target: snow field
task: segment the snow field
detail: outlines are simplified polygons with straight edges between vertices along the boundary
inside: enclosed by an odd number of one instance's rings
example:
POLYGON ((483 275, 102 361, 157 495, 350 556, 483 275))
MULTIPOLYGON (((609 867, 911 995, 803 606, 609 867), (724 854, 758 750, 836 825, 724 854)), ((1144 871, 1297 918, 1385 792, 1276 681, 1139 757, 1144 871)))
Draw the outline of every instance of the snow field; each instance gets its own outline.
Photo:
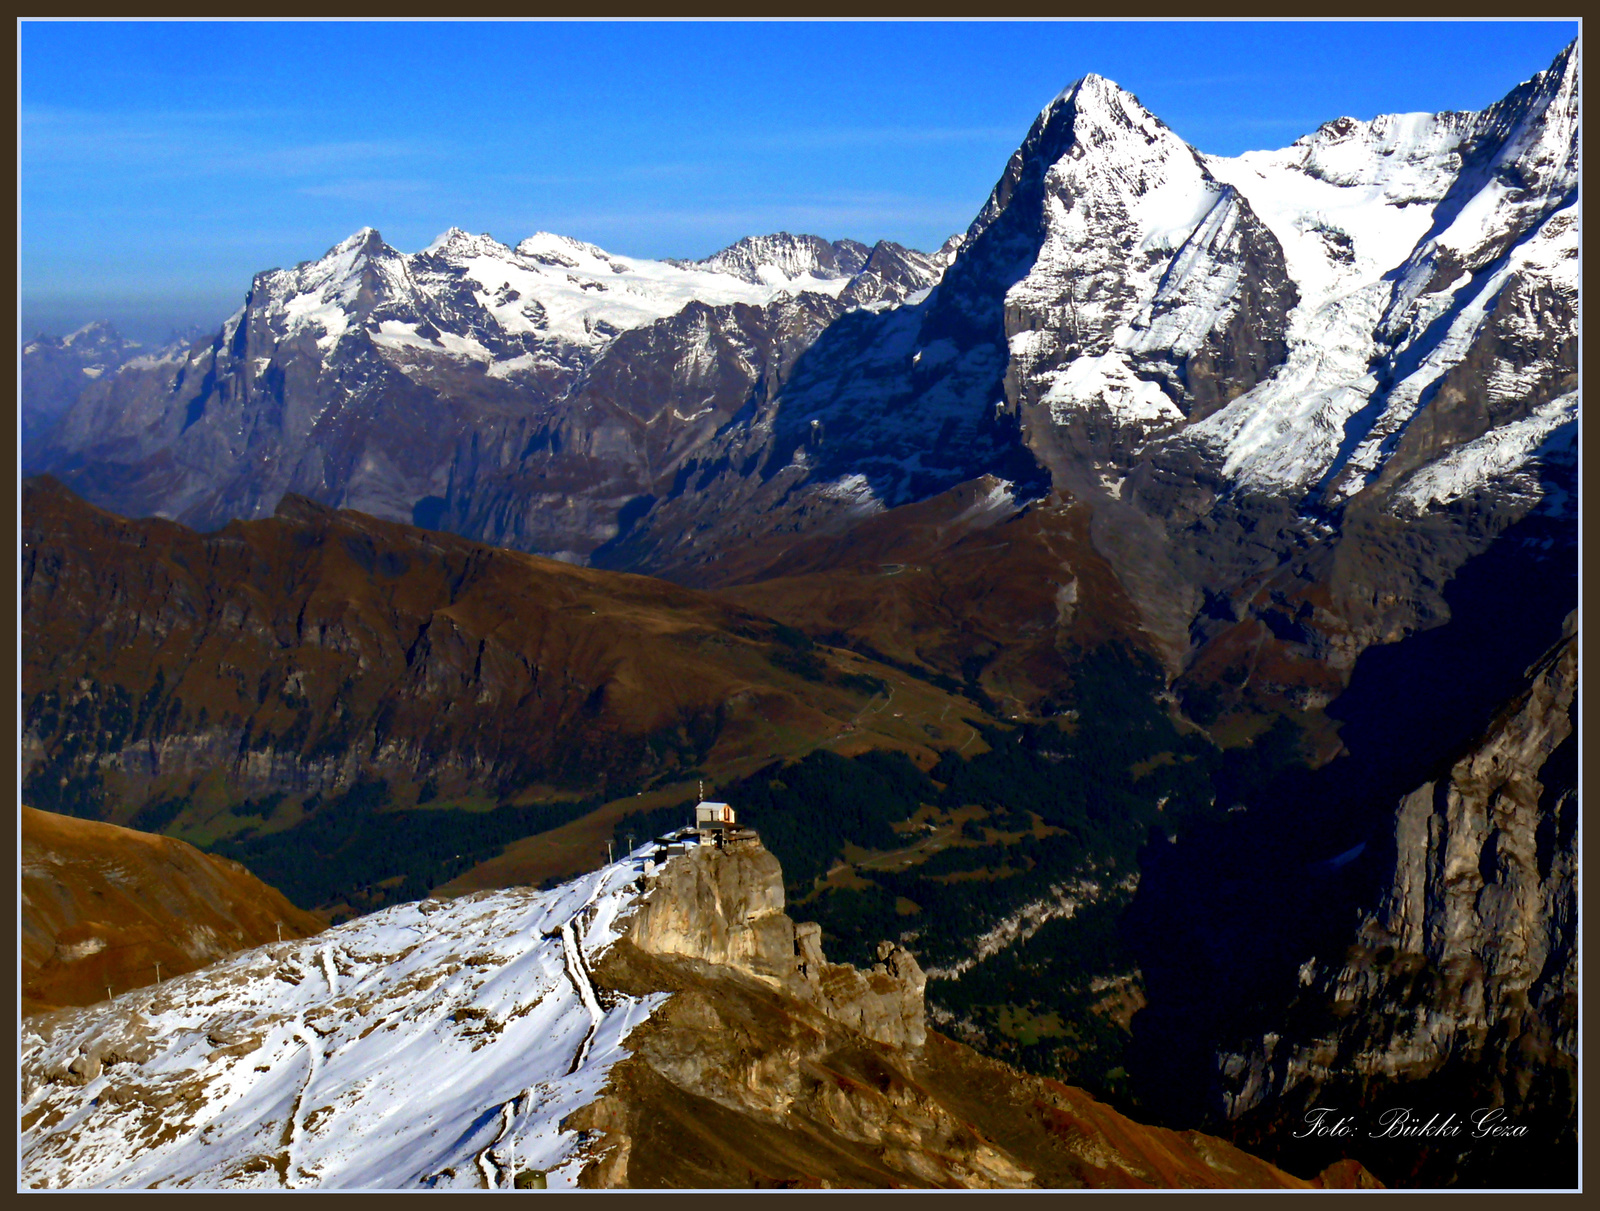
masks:
POLYGON ((36 1073, 65 1068, 82 1050, 149 1053, 143 1063, 113 1063, 81 1087, 35 1080, 22 1109, 48 1111, 21 1138, 22 1182, 47 1188, 272 1188, 365 1189, 510 1187, 516 1169, 545 1169, 551 1189, 574 1185, 583 1162, 576 1135, 559 1127, 564 1116, 597 1098, 629 1032, 666 997, 620 998, 604 1007, 588 980, 587 965, 620 935, 640 893, 647 844, 630 856, 549 892, 518 889, 395 906, 298 942, 271 945, 44 1026, 48 1039, 23 1023, 23 1066, 36 1073))

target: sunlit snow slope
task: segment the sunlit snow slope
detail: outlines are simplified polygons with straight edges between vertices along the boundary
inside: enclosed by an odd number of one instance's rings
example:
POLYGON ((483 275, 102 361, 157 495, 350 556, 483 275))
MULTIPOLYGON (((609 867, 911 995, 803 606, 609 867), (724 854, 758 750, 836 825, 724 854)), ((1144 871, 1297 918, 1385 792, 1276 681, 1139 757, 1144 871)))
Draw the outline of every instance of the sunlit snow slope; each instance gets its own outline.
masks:
MULTIPOLYGON (((1165 443, 1196 451, 1231 486, 1298 498, 1311 489, 1336 502, 1376 483, 1398 485, 1451 446, 1563 397, 1562 406, 1541 415, 1541 437, 1577 415, 1577 396, 1565 390, 1566 348, 1578 290, 1578 55, 1575 47, 1486 111, 1336 119, 1284 149, 1224 158, 1199 154, 1118 85, 1090 74, 1047 105, 967 236, 966 249, 991 246, 992 278, 1013 281, 1004 295, 1009 397, 1071 435, 1065 444, 1096 458, 1113 496, 1130 463, 1165 443)), ((1503 468, 1467 454, 1451 478, 1481 484, 1503 468)), ((1400 498, 1411 508, 1427 490, 1420 482, 1400 498)), ((946 281, 965 280, 959 261, 946 281)))
POLYGON ((550 1188, 573 1186, 583 1162, 581 1138, 560 1126, 563 1117, 597 1097, 628 1035, 665 997, 596 996, 587 965, 618 937, 644 887, 646 848, 555 890, 509 889, 455 900, 406 903, 298 942, 269 945, 185 977, 95 1007, 25 1020, 21 1029, 22 1113, 20 1184, 34 1188, 507 1188, 523 1169, 546 1171, 550 1188))

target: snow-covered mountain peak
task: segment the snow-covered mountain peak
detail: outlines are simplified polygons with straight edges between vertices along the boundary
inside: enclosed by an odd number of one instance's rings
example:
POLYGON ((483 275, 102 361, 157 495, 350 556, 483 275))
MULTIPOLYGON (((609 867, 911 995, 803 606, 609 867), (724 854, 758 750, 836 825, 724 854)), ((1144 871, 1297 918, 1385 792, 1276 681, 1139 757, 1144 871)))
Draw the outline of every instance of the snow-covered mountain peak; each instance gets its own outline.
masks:
POLYGON ((693 264, 699 268, 732 275, 752 284, 771 284, 786 288, 792 283, 827 283, 847 280, 865 267, 871 253, 869 246, 853 240, 829 241, 814 235, 780 232, 769 235, 746 237, 693 264))
POLYGON ((1308 176, 1341 187, 1361 186, 1383 188, 1391 205, 1436 201, 1448 187, 1459 165, 1458 149, 1470 132, 1472 113, 1411 113, 1381 115, 1367 122, 1344 117, 1326 124, 1279 153, 1246 153, 1261 161, 1275 156, 1281 163, 1294 163, 1308 176))
POLYGON ((572 1186, 584 1161, 579 1134, 561 1127, 565 1116, 598 1097, 629 1033, 665 998, 596 993, 589 965, 623 933, 652 873, 676 860, 652 843, 621 860, 550 891, 514 889, 398 905, 303 940, 271 945, 97 1006, 24 1023, 21 1040, 23 1092, 22 1171, 34 1188, 185 1188, 509 1188, 521 1169, 544 1170, 552 1188, 572 1186))
POLYGON ((311 331, 319 348, 329 349, 378 302, 414 296, 416 289, 404 257, 384 242, 377 229, 365 226, 314 261, 305 262, 289 270, 275 270, 258 275, 251 295, 264 301, 268 320, 285 338, 311 331))
POLYGON ((486 233, 475 235, 453 226, 438 236, 422 250, 423 254, 454 256, 488 255, 510 257, 513 253, 512 249, 486 233))
MULTIPOLYGON (((364 227, 312 262, 258 276, 253 299, 264 304, 273 344, 308 332, 324 354, 350 335, 362 332, 409 371, 443 357, 479 362, 498 378, 543 366, 566 375, 584 366, 619 333, 674 315, 690 303, 767 305, 784 293, 816 292, 838 297, 867 264, 874 250, 851 240, 831 244, 817 237, 780 235, 745 239, 702 262, 658 261, 614 255, 590 243, 549 232, 535 232, 512 248, 492 237, 451 227, 416 254, 397 253, 374 228, 364 227)), ((932 284, 940 268, 909 250, 898 250, 901 271, 860 283, 852 303, 895 302, 932 284)), ((225 325, 225 343, 232 340, 236 324, 225 325)), ((273 355, 261 347, 261 366, 273 355)))
POLYGON ((121 335, 109 321, 95 320, 61 338, 61 345, 68 348, 81 345, 91 345, 104 342, 123 343, 121 335))
POLYGON ((1024 146, 1025 150, 1031 142, 1050 149, 1052 160, 1061 155, 1111 154, 1130 161, 1140 159, 1143 150, 1164 142, 1187 146, 1130 92, 1106 77, 1090 73, 1065 88, 1039 114, 1024 146))
POLYGON ((1486 111, 1382 115, 1369 121, 1341 118, 1279 151, 1203 159, 1210 172, 1238 188, 1278 239, 1302 300, 1291 321, 1289 358, 1278 374, 1189 432, 1196 437, 1219 440, 1225 450, 1225 473, 1258 487, 1289 488, 1339 478, 1335 496, 1352 494, 1378 477, 1408 426, 1446 374, 1492 329, 1503 342, 1520 325, 1515 345, 1493 355, 1491 380, 1539 405, 1554 386, 1555 363, 1541 364, 1526 351, 1557 336, 1540 309, 1575 305, 1577 282, 1575 228, 1558 220, 1576 195, 1578 150, 1575 46, 1486 111), (1520 281, 1519 295, 1545 298, 1521 321, 1501 291, 1520 281))
MULTIPOLYGON (((310 264, 320 264, 339 258, 349 258, 364 255, 380 255, 388 247, 377 229, 370 226, 364 226, 331 248, 320 259, 310 264)), ((394 249, 387 249, 392 253, 394 249)))
POLYGON ((1510 188, 1555 195, 1577 188, 1580 57, 1576 40, 1567 46, 1547 70, 1538 74, 1482 114, 1479 126, 1480 139, 1499 143, 1490 168, 1510 188))
POLYGON ((610 255, 595 245, 555 233, 544 231, 538 231, 519 242, 515 248, 516 255, 537 259, 544 257, 576 257, 581 260, 610 261, 610 255))
POLYGON ((1042 112, 968 237, 969 247, 1002 210, 1021 201, 1039 210, 1037 221, 1021 220, 1015 230, 1041 233, 1030 267, 1005 293, 1009 357, 1021 374, 1034 380, 1057 423, 1100 407, 1109 407, 1117 430, 1137 434, 1181 421, 1185 413, 1143 365, 1150 355, 1187 358, 1237 312, 1241 257, 1255 238, 1247 204, 1210 174, 1192 148, 1114 82, 1092 74, 1075 83, 1042 112))
MULTIPOLYGON (((1044 193, 1069 210, 1082 198, 1082 207, 1095 208, 1109 196, 1127 213, 1146 194, 1157 194, 1137 204, 1141 244, 1159 227, 1169 242, 1191 232, 1205 208, 1195 190, 1208 188, 1196 153, 1130 93, 1105 77, 1089 74, 1071 84, 1042 109, 962 241, 970 247, 1023 190, 1031 200, 1038 195, 1024 183, 1042 181, 1044 193)), ((1210 186, 1212 203, 1219 191, 1210 186)))

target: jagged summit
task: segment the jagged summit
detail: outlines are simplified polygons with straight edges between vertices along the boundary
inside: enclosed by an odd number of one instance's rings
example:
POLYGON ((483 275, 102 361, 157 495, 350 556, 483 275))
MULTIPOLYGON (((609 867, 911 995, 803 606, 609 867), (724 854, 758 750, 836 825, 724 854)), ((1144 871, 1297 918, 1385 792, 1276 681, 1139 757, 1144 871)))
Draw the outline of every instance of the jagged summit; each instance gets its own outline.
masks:
POLYGON ((452 226, 438 236, 421 251, 425 254, 464 256, 476 255, 505 256, 513 252, 510 248, 487 233, 474 235, 458 227, 452 226))
POLYGON ((853 240, 828 241, 820 236, 780 232, 772 235, 745 237, 699 261, 689 263, 709 270, 731 274, 753 284, 779 280, 851 278, 864 268, 871 253, 869 246, 853 240))
MULTIPOLYGON (((288 338, 308 331, 322 351, 363 329, 388 348, 425 350, 502 366, 501 375, 513 375, 547 359, 566 364, 572 354, 549 346, 552 341, 592 353, 620 333, 675 313, 690 302, 766 304, 783 292, 814 291, 837 297, 868 264, 873 250, 854 241, 826 242, 817 237, 780 235, 745 239, 701 262, 655 261, 613 255, 591 244, 549 232, 536 232, 511 248, 488 234, 474 235, 453 226, 416 254, 403 254, 386 243, 374 227, 362 227, 314 261, 258 275, 251 297, 257 307, 264 303, 271 330, 288 338), (546 346, 536 350, 525 337, 546 346)), ((924 288, 937 277, 937 266, 923 255, 901 249, 897 287, 914 277, 913 289, 924 288)), ((853 296, 867 301, 868 284, 858 283, 853 296)))
POLYGON ((123 339, 113 324, 104 320, 96 320, 85 325, 61 338, 61 343, 68 348, 81 343, 91 343, 103 341, 119 342, 123 339))
POLYGON ((1040 114, 1040 119, 1046 121, 1069 103, 1080 138, 1095 126, 1132 126, 1153 134, 1157 130, 1166 130, 1165 124, 1145 107, 1134 94, 1110 79, 1090 72, 1061 91, 1040 114))

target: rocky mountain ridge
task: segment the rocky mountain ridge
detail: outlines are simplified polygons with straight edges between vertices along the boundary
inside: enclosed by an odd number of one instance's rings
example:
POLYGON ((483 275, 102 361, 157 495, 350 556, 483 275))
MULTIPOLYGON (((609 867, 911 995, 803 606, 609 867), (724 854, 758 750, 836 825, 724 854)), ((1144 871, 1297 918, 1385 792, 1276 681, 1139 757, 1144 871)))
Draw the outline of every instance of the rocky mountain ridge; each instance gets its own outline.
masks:
MULTIPOLYGON (((940 268, 933 259, 893 245, 861 246, 783 235, 742 242, 701 262, 660 262, 616 256, 581 241, 541 232, 512 247, 452 228, 420 252, 404 256, 366 227, 310 263, 258 274, 243 305, 211 340, 197 342, 184 355, 98 385, 39 454, 37 463, 89 484, 88 466, 116 467, 117 488, 97 499, 126 513, 159 514, 208 526, 269 513, 286 490, 405 521, 448 502, 461 459, 507 441, 520 453, 537 433, 584 409, 562 406, 618 336, 684 314, 758 315, 780 302, 834 316, 829 300, 856 307, 931 286, 940 268)), ((708 414, 698 400, 691 409, 651 409, 647 419, 675 432, 708 414)), ((715 358, 709 346, 690 358, 703 371, 715 358)), ((522 543, 527 550, 584 550, 522 543)))
POLYGON ((894 716, 854 724, 887 678, 957 720, 973 706, 846 652, 835 653, 744 607, 661 582, 558 563, 288 498, 275 517, 201 534, 162 520, 128 521, 102 513, 47 478, 25 483, 22 563, 26 719, 21 750, 26 794, 39 806, 157 829, 178 825, 210 840, 295 814, 294 804, 379 778, 447 800, 478 795, 504 799, 561 786, 587 794, 694 765, 772 759, 771 730, 784 728, 802 748, 849 731, 855 744, 895 731, 913 749, 928 736, 894 716))
POLYGON ((97 1009, 31 1019, 23 1025, 22 1180, 34 1188, 476 1188, 673 1185, 1016 1186, 1287 1186, 1371 1184, 1357 1165, 1336 1166, 1309 1184, 1208 1137, 1144 1130, 1071 1090, 1023 1077, 923 1031, 916 960, 889 947, 886 964, 868 974, 825 963, 812 935, 783 915, 782 872, 754 839, 726 849, 669 836, 564 887, 542 894, 521 889, 399 906, 303 942, 271 946, 97 1009), (711 1148, 678 1147, 659 1132, 664 1115, 682 1145, 699 1135, 722 1141, 711 1148))

